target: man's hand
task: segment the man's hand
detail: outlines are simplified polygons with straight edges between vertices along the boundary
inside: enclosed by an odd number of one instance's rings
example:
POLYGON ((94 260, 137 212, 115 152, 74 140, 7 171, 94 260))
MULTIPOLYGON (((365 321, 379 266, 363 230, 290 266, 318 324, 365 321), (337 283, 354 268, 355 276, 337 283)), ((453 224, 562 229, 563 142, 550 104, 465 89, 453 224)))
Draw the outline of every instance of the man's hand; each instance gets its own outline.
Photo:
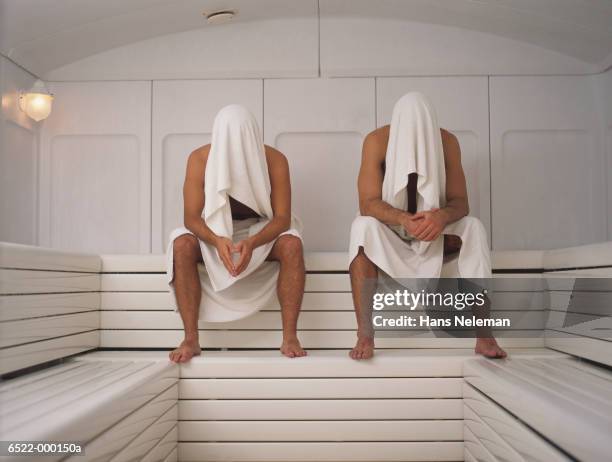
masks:
POLYGON ((419 240, 426 241, 432 241, 438 238, 447 224, 446 218, 443 212, 439 209, 433 209, 428 211, 418 212, 411 217, 411 220, 417 224, 416 230, 413 233, 414 237, 419 240))
POLYGON ((239 252, 240 256, 236 266, 235 272, 236 272, 235 276, 243 272, 247 267, 251 259, 253 251, 253 245, 252 241, 247 238, 239 242, 234 248, 235 251, 239 252))
POLYGON ((423 219, 414 219, 414 215, 408 213, 404 213, 401 217, 399 221, 401 225, 406 231, 410 236, 416 236, 416 232, 422 220, 423 219))
POLYGON ((234 247, 233 242, 229 238, 223 237, 217 237, 215 241, 215 245, 218 254, 221 260, 228 271, 233 277, 237 275, 235 266, 232 259, 232 254, 234 247))

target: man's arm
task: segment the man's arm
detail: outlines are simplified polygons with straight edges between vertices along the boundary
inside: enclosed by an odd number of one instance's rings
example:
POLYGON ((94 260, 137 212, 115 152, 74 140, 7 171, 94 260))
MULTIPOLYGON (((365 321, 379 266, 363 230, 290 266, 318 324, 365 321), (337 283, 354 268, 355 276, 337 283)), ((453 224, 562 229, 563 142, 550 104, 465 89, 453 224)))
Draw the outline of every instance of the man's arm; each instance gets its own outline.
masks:
POLYGON ((209 148, 204 146, 205 152, 198 150, 191 153, 188 160, 185 179, 183 188, 184 208, 184 226, 193 233, 200 239, 216 247, 218 254, 229 273, 235 275, 235 268, 231 256, 233 245, 232 241, 228 238, 217 236, 207 225, 202 217, 202 213, 205 201, 204 188, 204 177, 208 152, 209 148))
POLYGON ((361 164, 358 177, 358 183, 359 205, 361 215, 373 217, 386 224, 393 225, 400 224, 401 217, 408 212, 395 208, 382 199, 382 187, 384 178, 382 168, 385 154, 384 145, 381 141, 378 133, 372 132, 365 139, 363 144, 361 164))
POLYGON ((465 176, 461 162, 461 155, 460 146, 456 136, 449 132, 443 130, 442 135, 445 162, 446 166, 446 206, 439 211, 444 215, 447 225, 456 221, 469 214, 469 208, 467 188, 465 176))
POLYGON ((382 167, 384 161, 386 150, 385 144, 379 131, 371 132, 365 139, 362 151, 362 159, 358 179, 359 206, 361 215, 374 217, 383 223, 390 225, 402 225, 409 233, 413 233, 416 229, 417 223, 412 220, 413 215, 403 210, 394 207, 382 199, 382 187, 384 178, 382 167))
POLYGON ((247 267, 251 257, 253 249, 270 242, 277 238, 281 234, 289 229, 291 221, 291 189, 289 167, 286 157, 276 149, 266 146, 266 156, 268 160, 268 170, 271 186, 271 204, 273 212, 273 217, 259 232, 247 238, 236 245, 236 250, 240 251, 240 259, 236 266, 236 270, 239 275, 247 267))
POLYGON ((271 184, 271 204, 273 212, 273 217, 261 231, 250 237, 254 247, 258 247, 274 240, 282 233, 289 229, 291 221, 291 190, 289 166, 286 157, 280 152, 273 148, 267 147, 269 154, 268 170, 271 184))
POLYGON ((445 162, 446 180, 446 204, 443 208, 430 211, 425 211, 415 214, 413 218, 423 218, 414 234, 417 239, 428 241, 436 239, 447 225, 457 221, 469 213, 469 209, 467 189, 465 177, 461 162, 461 153, 459 143, 455 135, 445 130, 441 130, 445 162))

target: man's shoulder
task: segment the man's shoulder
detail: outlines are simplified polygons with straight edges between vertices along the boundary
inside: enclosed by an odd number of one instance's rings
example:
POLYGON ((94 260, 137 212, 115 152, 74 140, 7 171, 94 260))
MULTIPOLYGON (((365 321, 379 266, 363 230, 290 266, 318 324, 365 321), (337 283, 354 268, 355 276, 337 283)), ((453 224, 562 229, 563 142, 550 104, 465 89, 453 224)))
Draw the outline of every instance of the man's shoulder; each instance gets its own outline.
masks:
POLYGON ((382 126, 375 129, 366 135, 365 141, 367 141, 386 144, 388 141, 390 129, 390 125, 386 125, 382 126))
POLYGON ((282 152, 275 148, 267 145, 264 145, 265 152, 267 161, 273 164, 287 164, 287 158, 282 152))
POLYGON ((363 145, 364 154, 369 156, 384 157, 386 152, 389 136, 389 124, 381 127, 377 128, 366 135, 363 145))
POLYGON ((195 149, 190 153, 189 158, 190 160, 199 161, 206 161, 207 158, 210 151, 211 144, 206 144, 195 149))
POLYGON ((443 144, 449 144, 458 143, 458 139, 457 138, 454 134, 447 130, 443 128, 440 128, 441 135, 443 144))

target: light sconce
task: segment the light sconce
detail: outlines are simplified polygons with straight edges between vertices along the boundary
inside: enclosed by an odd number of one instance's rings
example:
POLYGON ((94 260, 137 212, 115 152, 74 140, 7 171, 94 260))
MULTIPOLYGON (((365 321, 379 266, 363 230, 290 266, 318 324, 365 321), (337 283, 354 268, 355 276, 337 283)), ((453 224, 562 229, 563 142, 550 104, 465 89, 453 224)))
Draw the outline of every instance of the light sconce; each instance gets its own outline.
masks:
POLYGON ((22 92, 19 96, 19 108, 31 118, 37 122, 38 122, 47 118, 51 112, 54 96, 49 92, 41 80, 37 80, 32 88, 27 92, 22 92))

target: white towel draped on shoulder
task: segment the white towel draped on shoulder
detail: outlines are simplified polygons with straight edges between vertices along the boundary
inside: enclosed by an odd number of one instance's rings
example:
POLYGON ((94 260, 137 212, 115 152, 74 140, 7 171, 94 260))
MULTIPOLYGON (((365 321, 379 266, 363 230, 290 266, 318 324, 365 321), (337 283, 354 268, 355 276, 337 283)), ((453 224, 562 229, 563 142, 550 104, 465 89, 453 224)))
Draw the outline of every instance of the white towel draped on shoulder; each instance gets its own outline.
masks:
MULTIPOLYGON (((206 165, 204 183, 205 204, 202 216, 207 225, 215 234, 232 239, 235 243, 260 231, 273 217, 270 195, 271 188, 264 146, 257 122, 253 115, 240 105, 230 105, 222 109, 216 116, 213 127, 211 146, 206 165), (244 220, 233 220, 229 200, 230 196, 255 211, 261 217, 244 220)), ((264 307, 274 295, 279 269, 278 263, 265 261, 273 246, 275 241, 256 248, 246 269, 236 277, 230 275, 219 257, 215 247, 198 239, 204 264, 200 271, 202 294, 200 309, 200 319, 210 322, 224 322, 243 318, 264 307)), ((173 281, 173 241, 182 234, 194 234, 182 226, 171 233, 166 253, 167 265, 167 279, 171 291, 175 297, 173 281)), ((301 238, 299 220, 293 216, 290 229, 281 235, 293 235, 301 238)))
MULTIPOLYGON (((407 198, 408 174, 417 173, 417 211, 424 211, 444 207, 446 194, 445 190, 446 180, 444 155, 440 130, 434 108, 423 94, 412 92, 403 96, 394 106, 385 161, 385 173, 382 188, 382 199, 397 209, 407 210, 407 198)), ((352 225, 349 248, 349 262, 353 261, 361 246, 369 259, 388 275, 394 278, 428 278, 440 276, 443 263, 443 235, 431 242, 403 239, 388 226, 371 217, 357 216, 352 225)), ((462 244, 457 263, 458 273, 451 276, 470 278, 491 278, 491 263, 485 228, 477 218, 465 217, 445 227, 442 234, 458 235, 461 239, 462 244)))

